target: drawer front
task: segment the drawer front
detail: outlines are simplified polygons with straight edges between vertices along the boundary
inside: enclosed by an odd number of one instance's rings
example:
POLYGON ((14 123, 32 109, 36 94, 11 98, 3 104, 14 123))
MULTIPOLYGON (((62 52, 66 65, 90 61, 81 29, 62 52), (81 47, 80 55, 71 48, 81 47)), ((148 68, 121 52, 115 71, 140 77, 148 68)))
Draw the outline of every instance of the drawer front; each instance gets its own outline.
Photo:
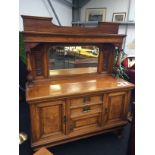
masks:
POLYGON ((82 119, 75 121, 75 127, 77 128, 90 125, 94 124, 98 124, 97 123, 98 118, 96 117, 98 116, 94 117, 82 119))
POLYGON ((82 97, 73 99, 70 100, 70 106, 73 107, 81 106, 86 104, 101 103, 103 102, 103 97, 101 96, 86 96, 82 97))
POLYGON ((77 135, 85 132, 89 132, 88 133, 92 131, 92 129, 94 130, 100 127, 101 125, 101 116, 98 112, 98 114, 96 114, 80 117, 76 117, 71 119, 70 126, 70 133, 73 134, 77 134, 77 135))
POLYGON ((77 108, 71 108, 70 111, 71 117, 78 117, 82 115, 86 115, 90 114, 91 115, 93 113, 97 113, 101 112, 101 105, 103 104, 97 104, 91 105, 87 104, 87 105, 77 108))

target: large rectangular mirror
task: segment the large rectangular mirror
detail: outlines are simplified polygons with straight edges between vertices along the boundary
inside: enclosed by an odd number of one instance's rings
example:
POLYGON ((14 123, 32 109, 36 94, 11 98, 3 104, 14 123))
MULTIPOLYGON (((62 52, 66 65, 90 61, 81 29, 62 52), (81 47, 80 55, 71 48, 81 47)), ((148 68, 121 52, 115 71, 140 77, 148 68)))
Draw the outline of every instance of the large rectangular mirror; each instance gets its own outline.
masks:
POLYGON ((99 48, 96 46, 52 46, 49 50, 48 54, 49 60, 49 76, 64 75, 80 74, 89 73, 93 73, 97 72, 97 68, 99 52, 99 48))

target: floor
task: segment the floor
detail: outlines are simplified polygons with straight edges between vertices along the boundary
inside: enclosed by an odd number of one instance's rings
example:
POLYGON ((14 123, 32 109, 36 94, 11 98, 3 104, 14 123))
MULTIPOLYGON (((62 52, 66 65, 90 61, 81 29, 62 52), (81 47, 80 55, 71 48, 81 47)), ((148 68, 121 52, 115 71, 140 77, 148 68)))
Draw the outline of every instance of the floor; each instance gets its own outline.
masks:
MULTIPOLYGON (((129 124, 125 126, 123 132, 123 137, 120 139, 119 139, 112 133, 108 133, 91 137, 76 141, 68 143, 53 147, 49 148, 48 149, 56 155, 126 155, 127 153, 128 140, 130 131, 130 124, 129 124)), ((29 132, 30 126, 29 122, 29 117, 28 112, 29 114, 28 105, 26 102, 22 102, 21 104, 20 102, 20 109, 19 113, 20 117, 20 132, 23 131, 27 133, 29 138, 28 139, 27 141, 22 144, 19 148, 19 155, 32 155, 33 153, 33 151, 30 146, 30 130, 29 132)))

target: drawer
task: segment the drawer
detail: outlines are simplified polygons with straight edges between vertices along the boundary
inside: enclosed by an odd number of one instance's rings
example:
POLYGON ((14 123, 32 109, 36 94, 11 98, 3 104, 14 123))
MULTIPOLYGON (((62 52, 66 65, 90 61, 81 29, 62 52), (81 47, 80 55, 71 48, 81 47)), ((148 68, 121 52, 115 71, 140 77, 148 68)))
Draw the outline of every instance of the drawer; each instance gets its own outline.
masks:
POLYGON ((97 117, 90 117, 83 119, 75 120, 74 123, 74 127, 77 128, 85 126, 94 125, 92 124, 97 124, 98 122, 98 117, 100 116, 95 116, 97 117))
POLYGON ((70 107, 74 107, 81 106, 86 104, 101 103, 103 102, 103 96, 101 95, 99 96, 86 96, 78 98, 72 99, 70 101, 70 107))
POLYGON ((84 106, 78 108, 74 108, 70 109, 71 115, 71 117, 78 117, 82 115, 86 115, 94 113, 98 113, 102 111, 101 110, 102 104, 98 103, 100 104, 96 104, 90 105, 88 104, 84 106))
POLYGON ((93 124, 97 124, 98 118, 96 117, 91 117, 93 118, 89 118, 82 120, 77 120, 76 123, 76 127, 80 127, 93 124))
POLYGON ((71 119, 70 126, 70 130, 71 134, 73 131, 74 133, 77 131, 79 132, 76 134, 78 134, 82 133, 86 131, 87 132, 93 128, 95 129, 101 126, 101 115, 99 114, 94 114, 90 115, 81 117, 78 117, 71 119))

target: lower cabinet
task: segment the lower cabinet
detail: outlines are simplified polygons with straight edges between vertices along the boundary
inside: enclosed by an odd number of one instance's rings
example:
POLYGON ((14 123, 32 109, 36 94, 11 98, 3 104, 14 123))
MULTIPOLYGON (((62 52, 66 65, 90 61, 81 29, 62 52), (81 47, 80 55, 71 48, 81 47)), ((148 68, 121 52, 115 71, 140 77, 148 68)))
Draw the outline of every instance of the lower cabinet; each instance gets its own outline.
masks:
POLYGON ((66 123, 64 123, 66 118, 65 102, 63 101, 57 101, 53 102, 45 102, 37 104, 33 104, 30 106, 31 118, 31 123, 32 139, 32 143, 35 142, 42 141, 43 143, 47 141, 46 140, 50 139, 51 142, 56 141, 64 138, 66 130, 66 123))
POLYGON ((31 120, 32 142, 32 147, 36 147, 49 144, 53 145, 58 143, 58 144, 69 139, 73 139, 78 136, 79 137, 86 134, 90 134, 96 132, 101 131, 108 128, 114 127, 120 125, 121 127, 126 120, 128 109, 128 91, 122 91, 120 92, 105 93, 94 95, 90 95, 78 97, 67 98, 63 100, 58 100, 32 104, 30 106, 31 120))
POLYGON ((105 125, 112 125, 117 123, 121 123, 121 121, 123 121, 127 119, 128 105, 128 93, 124 91, 125 92, 117 92, 106 94, 104 98, 105 104, 105 118, 104 116, 105 121, 105 125))

